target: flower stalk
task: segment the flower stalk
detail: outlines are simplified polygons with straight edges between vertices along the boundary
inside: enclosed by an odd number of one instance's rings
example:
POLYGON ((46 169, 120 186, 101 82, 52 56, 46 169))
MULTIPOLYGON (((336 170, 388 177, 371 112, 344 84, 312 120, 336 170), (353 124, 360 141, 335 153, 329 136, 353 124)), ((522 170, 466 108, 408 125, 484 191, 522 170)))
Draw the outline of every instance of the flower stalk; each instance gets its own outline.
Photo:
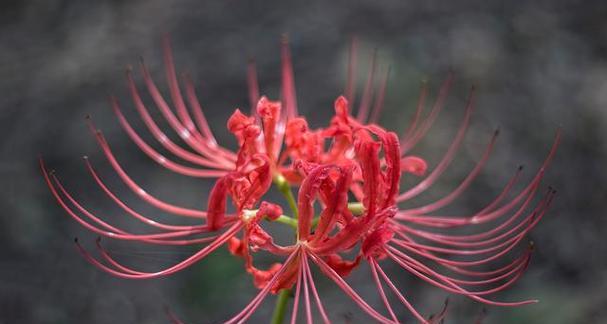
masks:
MULTIPOLYGON (((281 193, 287 201, 291 211, 296 218, 292 218, 287 216, 281 215, 276 221, 286 224, 292 227, 297 234, 298 230, 298 211, 297 204, 288 181, 280 174, 276 174, 273 178, 273 183, 281 193)), ((282 324, 285 316, 287 307, 291 294, 292 294, 291 289, 286 288, 280 290, 279 294, 278 294, 274 310, 272 315, 271 324, 282 324)))
POLYGON ((278 174, 273 177, 273 181, 278 190, 282 193, 286 200, 294 216, 294 220, 298 219, 298 212, 297 203, 291 189, 291 187, 285 177, 280 174, 278 174))
POLYGON ((271 324, 282 324, 286 313, 288 301, 289 301, 291 293, 291 289, 282 289, 279 293, 276 302, 274 310, 272 315, 271 324))
POLYGON ((274 222, 282 223, 291 227, 295 230, 297 230, 297 220, 291 217, 285 215, 280 215, 276 220, 275 218, 274 222))

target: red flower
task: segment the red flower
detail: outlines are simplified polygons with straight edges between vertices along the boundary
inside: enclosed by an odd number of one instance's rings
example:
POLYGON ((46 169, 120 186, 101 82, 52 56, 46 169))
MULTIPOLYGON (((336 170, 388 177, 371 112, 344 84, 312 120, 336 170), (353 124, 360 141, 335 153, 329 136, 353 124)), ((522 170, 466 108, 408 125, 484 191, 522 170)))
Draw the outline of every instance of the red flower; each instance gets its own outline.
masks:
POLYGON ((306 120, 298 115, 290 54, 285 40, 282 45, 282 102, 275 102, 259 96, 254 64, 250 63, 248 81, 252 112, 249 117, 237 109, 226 124, 238 141, 239 147, 236 153, 220 146, 216 141, 205 118, 191 81, 185 77, 186 104, 181 93, 168 43, 165 38, 164 49, 165 63, 173 110, 161 95, 144 64, 141 69, 150 95, 172 128, 190 148, 184 148, 171 141, 155 123, 143 103, 129 71, 127 77, 134 104, 149 130, 165 149, 196 167, 177 163, 163 156, 142 139, 122 114, 116 99, 112 98, 111 104, 128 136, 158 164, 183 175, 217 179, 209 197, 207 212, 186 208, 162 201, 146 193, 122 168, 102 134, 88 121, 98 143, 112 166, 128 187, 151 205, 174 215, 201 219, 204 225, 186 226, 160 223, 133 210, 108 189, 86 158, 86 165, 102 190, 127 213, 158 230, 151 234, 135 234, 109 224, 92 214, 74 199, 53 173, 49 173, 41 159, 41 168, 53 195, 71 217, 97 234, 117 239, 169 245, 206 244, 189 258, 161 271, 145 272, 130 268, 118 262, 98 243, 101 259, 94 257, 77 244, 87 261, 118 277, 140 279, 158 277, 175 273, 199 261, 224 244, 234 256, 244 259, 244 267, 260 290, 257 296, 228 323, 245 322, 268 294, 293 289, 295 298, 291 319, 297 321, 300 298, 304 301, 306 321, 312 322, 311 295, 324 322, 330 321, 316 288, 310 264, 314 264, 368 314, 381 323, 399 322, 384 290, 386 285, 419 322, 439 322, 445 315, 445 309, 428 321, 420 314, 379 265, 391 260, 408 272, 437 287, 490 305, 513 306, 528 304, 535 301, 499 302, 486 297, 512 285, 529 265, 531 248, 509 263, 488 270, 477 267, 497 263, 511 253, 544 216, 555 193, 551 188, 534 204, 545 169, 553 156, 559 141, 559 134, 541 169, 524 188, 508 200, 522 170, 518 169, 499 195, 477 213, 464 217, 433 214, 451 203, 464 192, 485 165, 499 133, 494 134, 476 166, 452 192, 432 203, 410 209, 399 209, 399 203, 411 200, 431 187, 451 163, 465 136, 474 104, 472 91, 467 103, 462 124, 442 160, 430 170, 424 159, 408 153, 426 135, 444 104, 453 79, 450 75, 444 83, 430 112, 421 120, 428 90, 423 87, 415 115, 409 128, 401 137, 376 125, 383 105, 388 73, 384 77, 372 105, 375 62, 374 56, 356 118, 349 113, 354 105, 345 98, 354 98, 356 42, 352 48, 346 93, 335 100, 335 114, 327 128, 311 129, 306 120), (374 310, 344 279, 360 265, 367 263, 386 310, 374 310), (296 238, 292 245, 279 246, 264 228, 264 221, 278 222, 294 228, 296 238), (286 196, 292 216, 283 215, 282 206, 262 200, 273 183, 286 196), (262 249, 283 259, 266 269, 260 269, 254 265, 254 254, 262 249), (401 191, 401 183, 408 182, 409 174, 425 178, 401 191), (296 200, 291 192, 290 185, 300 186, 296 200), (227 213, 229 200, 236 211, 227 213))

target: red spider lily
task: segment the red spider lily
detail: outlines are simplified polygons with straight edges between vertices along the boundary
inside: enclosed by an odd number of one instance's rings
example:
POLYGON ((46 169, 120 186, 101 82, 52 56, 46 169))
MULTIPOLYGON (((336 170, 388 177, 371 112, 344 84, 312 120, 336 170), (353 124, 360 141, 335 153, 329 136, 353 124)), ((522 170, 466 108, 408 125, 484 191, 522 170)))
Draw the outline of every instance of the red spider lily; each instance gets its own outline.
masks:
POLYGON ((310 264, 314 264, 368 315, 382 323, 400 322, 384 288, 388 288, 415 319, 424 323, 441 322, 447 309, 428 319, 422 316, 392 281, 380 264, 390 260, 411 274, 435 286, 489 305, 518 306, 536 302, 532 300, 509 302, 494 301, 487 296, 506 289, 518 280, 530 262, 531 246, 512 261, 500 265, 544 216, 555 194, 551 188, 536 202, 544 172, 554 155, 560 138, 558 133, 546 160, 531 181, 515 194, 511 194, 523 170, 518 169, 499 195, 478 212, 468 216, 447 216, 433 214, 450 204, 466 190, 487 162, 499 134, 496 130, 475 167, 451 193, 427 205, 399 210, 398 203, 411 200, 431 187, 448 167, 464 139, 474 105, 474 90, 469 96, 461 125, 442 160, 429 173, 426 161, 408 153, 427 133, 444 105, 453 77, 449 76, 442 86, 431 110, 422 118, 428 90, 423 86, 412 124, 401 137, 376 125, 382 110, 388 76, 387 71, 374 95, 376 57, 374 53, 356 117, 351 115, 356 75, 356 41, 352 46, 345 95, 335 101, 335 115, 327 127, 314 130, 298 115, 292 66, 286 39, 282 42, 282 101, 276 102, 260 97, 254 62, 248 64, 248 79, 251 114, 247 115, 237 109, 226 124, 238 141, 239 148, 235 153, 218 145, 206 120, 190 79, 184 76, 187 105, 181 92, 168 42, 165 37, 164 48, 166 71, 173 108, 166 102, 143 63, 141 69, 148 92, 165 118, 189 149, 174 143, 155 123, 143 102, 129 69, 127 79, 134 105, 149 130, 163 148, 190 165, 174 161, 162 155, 139 136, 122 113, 116 99, 111 98, 111 105, 126 133, 140 149, 162 166, 182 175, 217 179, 208 199, 208 209, 204 211, 173 205, 148 194, 123 170, 103 135, 88 121, 95 138, 113 168, 126 185, 145 201, 161 210, 175 215, 199 219, 204 224, 191 226, 160 223, 133 210, 109 189, 86 158, 86 167, 103 192, 129 215, 158 230, 150 234, 136 234, 109 224, 83 207, 40 160, 42 172, 53 195, 70 216, 93 232, 110 238, 154 244, 177 245, 203 244, 199 251, 177 264, 156 272, 144 272, 119 263, 97 242, 100 258, 96 258, 77 243, 78 249, 88 261, 105 271, 122 278, 143 279, 170 275, 196 263, 223 245, 234 255, 243 259, 245 268, 260 291, 250 303, 227 323, 245 322, 270 293, 294 289, 294 301, 290 322, 297 322, 300 299, 304 304, 306 322, 313 322, 312 303, 316 303, 318 314, 324 322, 331 322, 315 285, 310 264), (385 309, 377 310, 371 306, 343 279, 366 261, 385 309), (265 220, 283 223, 295 229, 296 241, 288 246, 277 245, 262 225, 265 220), (262 200, 273 183, 285 194, 294 217, 284 215, 281 206, 262 200), (262 249, 285 260, 264 270, 254 265, 254 254, 262 249), (402 179, 407 174, 425 178, 411 188, 400 190, 402 179), (290 185, 300 186, 296 201, 290 190, 290 185), (228 200, 233 204, 234 212, 228 213, 228 200), (480 268, 493 265, 491 270, 480 268))

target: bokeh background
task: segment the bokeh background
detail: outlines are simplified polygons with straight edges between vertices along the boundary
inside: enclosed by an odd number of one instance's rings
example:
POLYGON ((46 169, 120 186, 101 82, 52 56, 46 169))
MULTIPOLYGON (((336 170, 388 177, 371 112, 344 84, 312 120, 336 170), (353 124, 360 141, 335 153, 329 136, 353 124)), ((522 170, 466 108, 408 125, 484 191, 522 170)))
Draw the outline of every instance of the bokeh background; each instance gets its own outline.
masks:
MULTIPOLYGON (((527 180, 545 157, 558 126, 563 129, 563 142, 544 183, 560 190, 552 209, 532 235, 537 247, 531 266, 521 281, 498 299, 539 298, 540 304, 513 309, 487 307, 486 323, 600 323, 607 315, 607 228, 605 183, 607 159, 607 3, 600 1, 300 1, 118 1, 104 2, 27 0, 0 3, 0 323, 167 323, 163 307, 168 306, 187 323, 215 323, 227 318, 248 302, 255 291, 240 262, 222 250, 198 264, 169 278, 144 281, 128 281, 114 278, 88 265, 74 249, 74 236, 92 249, 96 237, 68 218, 53 200, 43 182, 36 160, 40 154, 85 205, 108 219, 135 231, 145 229, 125 217, 97 188, 85 169, 80 156, 88 154, 109 184, 137 210, 166 220, 171 218, 136 199, 111 171, 85 126, 84 116, 89 113, 105 134, 128 172, 148 191, 168 201, 203 209, 211 182, 183 177, 162 169, 136 149, 121 130, 108 104, 107 94, 115 94, 135 126, 143 127, 126 92, 124 66, 138 64, 138 56, 144 56, 163 91, 167 91, 163 78, 160 36, 164 31, 171 34, 178 70, 191 73, 214 132, 231 148, 235 143, 223 126, 235 107, 248 108, 245 78, 246 60, 255 56, 263 94, 279 97, 279 41, 282 33, 290 35, 300 110, 316 126, 325 125, 332 111, 332 102, 343 89, 349 39, 355 34, 361 43, 361 86, 371 52, 377 47, 381 68, 392 67, 385 112, 380 121, 390 129, 403 130, 413 111, 422 79, 430 82, 432 96, 451 68, 457 77, 445 110, 429 135, 414 151, 435 165, 455 132, 469 88, 477 85, 477 107, 469 134, 458 158, 438 184, 411 206, 448 193, 472 166, 496 126, 502 133, 490 163, 469 192, 444 213, 461 214, 474 210, 494 196, 519 164, 525 164, 527 180)), ((183 258, 194 249, 171 249, 105 241, 110 251, 133 265, 154 269, 183 258)), ((385 266, 424 315, 439 311, 447 294, 416 280, 398 268, 385 266)), ((318 276, 321 293, 336 323, 358 323, 369 320, 330 283, 318 276)), ((462 297, 451 297, 447 323, 469 323, 482 313, 483 306, 462 297)), ((373 305, 379 303, 367 270, 362 267, 349 279, 373 305)), ((250 321, 266 322, 273 306, 271 297, 250 321)))

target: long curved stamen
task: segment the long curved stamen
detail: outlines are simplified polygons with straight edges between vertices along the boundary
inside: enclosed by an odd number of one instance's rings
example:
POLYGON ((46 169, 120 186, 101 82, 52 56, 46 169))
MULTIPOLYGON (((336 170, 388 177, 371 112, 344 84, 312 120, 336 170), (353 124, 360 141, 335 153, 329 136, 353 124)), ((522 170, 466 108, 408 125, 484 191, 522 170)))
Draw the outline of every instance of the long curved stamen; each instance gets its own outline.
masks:
POLYGON ((284 102, 284 106, 286 110, 286 117, 293 118, 297 116, 298 114, 295 85, 293 69, 291 55, 289 47, 289 38, 284 34, 281 41, 281 64, 282 82, 281 89, 284 102))
POLYGON ((521 275, 526 269, 529 263, 530 259, 530 254, 527 254, 527 257, 521 262, 517 262, 516 266, 504 273, 489 279, 481 280, 465 280, 450 278, 455 283, 463 285, 468 285, 475 286, 491 284, 497 282, 498 282, 511 276, 514 274, 517 275, 521 275))
POLYGON ((437 210, 449 204, 464 192, 483 169, 491 153, 499 133, 499 131, 495 131, 483 154, 473 169, 458 186, 458 187, 446 196, 434 202, 421 207, 417 207, 412 209, 401 210, 402 213, 411 214, 423 214, 437 210))
POLYGON ((256 116, 256 108, 260 97, 259 90, 258 78, 257 74, 256 63, 254 59, 250 59, 247 65, 247 84, 251 116, 256 116))
POLYGON ((204 145, 199 141, 201 136, 197 131, 191 132, 175 115, 172 111, 156 85, 145 62, 141 58, 140 65, 140 69, 147 89, 155 104, 169 124, 182 140, 192 148, 201 154, 205 155, 204 145))
MULTIPOLYGON (((409 126, 406 131, 400 138, 400 144, 404 143, 410 140, 411 135, 416 131, 418 122, 425 105, 425 101, 427 96, 428 91, 427 82, 423 81, 421 86, 420 93, 414 114, 409 126)), ((408 152, 403 151, 400 152, 403 155, 408 152)))
POLYGON ((205 218, 207 212, 185 208, 164 202, 152 196, 143 189, 126 173, 117 160, 106 141, 101 132, 95 130, 93 124, 89 124, 91 130, 95 135, 95 137, 103 152, 112 167, 123 181, 134 193, 147 202, 156 207, 169 213, 175 214, 188 217, 201 218, 205 218))
POLYGON ((208 146, 212 149, 218 149, 228 160, 232 161, 236 160, 236 154, 219 146, 213 133, 203 112, 203 110, 195 90, 194 84, 190 75, 188 74, 183 74, 182 77, 185 83, 186 95, 197 125, 203 134, 208 146))
MULTIPOLYGON (((433 261, 437 262, 441 266, 446 268, 455 273, 462 275, 474 277, 490 277, 495 278, 496 276, 500 276, 521 264, 526 262, 530 257, 532 250, 533 245, 531 241, 529 248, 520 256, 509 263, 499 268, 493 270, 485 271, 481 271, 471 270, 466 267, 474 266, 475 265, 464 264, 460 267, 452 264, 443 262, 443 259, 434 259, 433 261)), ((415 242, 412 238, 401 234, 403 233, 398 233, 397 235, 410 242, 415 244, 415 242)))
POLYGON ((215 161, 219 163, 229 163, 232 162, 220 154, 216 154, 216 150, 207 146, 201 135, 197 132, 193 133, 187 129, 173 113, 161 94, 152 78, 146 65, 142 61, 140 65, 146 86, 153 100, 166 120, 183 141, 193 149, 207 158, 215 161))
POLYGON ((130 215, 141 221, 146 224, 162 229, 169 230, 186 230, 199 227, 200 226, 173 225, 169 225, 151 219, 138 213, 131 208, 114 194, 101 179, 99 175, 95 170, 89 161, 87 157, 84 157, 85 164, 89 172, 93 178, 99 186, 115 203, 130 215))
POLYGON ((169 239, 193 235, 194 234, 200 234, 208 232, 207 226, 205 226, 184 230, 174 231, 155 234, 132 234, 109 224, 91 213, 78 203, 67 191, 61 184, 57 178, 49 175, 42 164, 43 174, 51 192, 63 209, 75 220, 83 226, 97 234, 117 239, 126 240, 135 240, 155 244, 178 245, 194 244, 208 241, 213 239, 213 237, 184 240, 171 240, 169 239), (105 229, 98 228, 90 224, 72 210, 57 190, 58 187, 61 192, 68 200, 72 204, 94 222, 100 225, 105 229))
POLYGON ((282 106, 286 113, 281 113, 280 118, 277 123, 274 135, 274 156, 279 157, 285 134, 287 121, 293 118, 297 117, 298 113, 296 92, 293 69, 289 45, 289 40, 287 35, 283 35, 281 41, 281 98, 282 106))
POLYGON ((458 280, 451 278, 454 282, 467 285, 479 285, 491 283, 499 281, 507 277, 511 274, 516 272, 515 269, 520 269, 524 263, 528 263, 531 257, 531 253, 532 249, 528 249, 520 256, 504 266, 490 271, 478 271, 470 270, 466 268, 443 264, 440 265, 457 274, 470 277, 477 277, 488 278, 490 279, 474 280, 458 280))
POLYGON ((386 283, 397 296, 401 302, 416 318, 416 319, 422 323, 428 323, 424 318, 410 303, 401 293, 392 282, 379 265, 374 261, 373 265, 379 273, 386 283))
POLYGON ((405 142, 401 142, 401 152, 404 154, 412 149, 425 135, 431 127, 445 104, 447 97, 448 93, 450 89, 454 78, 453 73, 449 72, 448 76, 441 86, 436 100, 429 114, 417 130, 409 136, 405 136, 404 141, 405 142))
POLYGON ((314 254, 310 253, 310 256, 315 263, 320 267, 323 272, 337 284, 339 288, 343 290, 359 307, 376 320, 382 323, 393 323, 392 321, 378 313, 361 298, 337 273, 320 258, 314 254))
POLYGON ((293 308, 291 316, 291 324, 296 324, 297 320, 299 304, 300 295, 302 282, 304 276, 301 266, 298 270, 296 287, 295 296, 293 304, 293 308))
POLYGON ((170 94, 173 104, 175 107, 178 115, 184 127, 193 134, 197 135, 199 134, 189 114, 182 96, 177 78, 175 66, 171 49, 169 36, 166 33, 163 37, 163 55, 165 68, 165 72, 170 94))
POLYGON ((101 240, 99 237, 96 241, 96 245, 97 249, 103 258, 109 263, 117 268, 121 271, 128 273, 139 275, 144 274, 144 273, 123 265, 115 260, 109 253, 106 249, 101 246, 101 240))
MULTIPOLYGON (((440 163, 436 167, 427 178, 414 187, 398 196, 397 201, 400 202, 410 199, 418 195, 428 189, 445 170, 451 162, 460 146, 466 132, 474 105, 474 87, 470 93, 466 106, 464 118, 456 135, 452 143, 448 149, 440 163)), ((406 150, 404 147, 406 142, 401 149, 406 150)))
POLYGON ((369 258, 368 262, 369 262, 371 270, 372 275, 376 285, 377 289, 382 300, 387 310, 394 322, 398 322, 398 320, 394 312, 386 295, 381 282, 378 275, 377 270, 375 266, 375 260, 371 258, 369 258))
MULTIPOLYGON (((512 273, 515 274, 506 280, 506 281, 495 287, 482 290, 474 291, 470 291, 462 287, 462 280, 457 280, 452 278, 448 276, 443 275, 435 271, 425 271, 425 266, 421 262, 417 261, 411 261, 410 265, 419 271, 426 274, 426 275, 430 275, 444 282, 452 283, 465 290, 471 296, 484 296, 496 293, 509 287, 518 281, 526 269, 529 263, 530 258, 526 258, 525 262, 521 263, 521 267, 517 269, 517 271, 512 273)), ((464 281, 463 285, 471 285, 464 281)), ((401 259, 401 261, 407 263, 407 260, 401 259)), ((448 290, 455 293, 459 293, 454 290, 448 290)))
MULTIPOLYGON (((527 262, 527 259, 530 259, 532 250, 532 248, 529 248, 517 258, 512 261, 504 266, 496 269, 483 271, 475 270, 471 270, 466 268, 443 264, 440 265, 456 273, 465 276, 476 277, 493 277, 498 276, 523 263, 527 262)), ((534 244, 529 244, 532 246, 534 244)))
POLYGON ((531 218, 542 210, 551 198, 552 190, 550 190, 538 204, 534 210, 522 221, 507 231, 498 235, 497 234, 512 224, 524 212, 533 196, 531 194, 529 197, 514 214, 505 221, 497 226, 480 233, 459 236, 433 233, 421 230, 414 229, 407 226, 397 226, 397 231, 404 231, 437 243, 459 247, 477 247, 482 246, 496 242, 508 236, 530 222, 531 218))
MULTIPOLYGON (((513 307, 536 303, 538 300, 528 300, 517 302, 499 302, 493 301, 477 296, 454 283, 444 278, 440 278, 445 284, 439 282, 430 278, 396 256, 395 253, 400 253, 401 252, 389 246, 388 247, 388 256, 404 268, 421 279, 429 283, 438 287, 454 293, 463 295, 480 302, 491 305, 513 307)), ((421 268, 431 273, 436 273, 427 267, 421 268)), ((402 254, 398 254, 406 260, 412 259, 401 253, 402 254)))
MULTIPOLYGON (((311 303, 309 293, 307 272, 305 268, 302 263, 302 270, 304 277, 303 283, 304 293, 304 303, 305 307, 306 317, 307 324, 312 324, 311 303)), ((303 258, 307 257, 304 255, 302 255, 302 259, 303 258)))
POLYGON ((77 242, 77 247, 86 260, 95 266, 115 276, 130 279, 144 279, 155 278, 170 275, 183 269, 199 261, 214 251, 219 247, 225 243, 239 231, 242 227, 242 223, 238 222, 230 227, 227 231, 222 234, 210 244, 188 258, 175 265, 160 271, 154 272, 144 272, 141 274, 126 273, 109 267, 93 257, 81 246, 77 242))
POLYGON ((402 241, 392 241, 397 245, 413 253, 437 262, 444 264, 459 266, 474 266, 484 264, 497 259, 512 250, 541 219, 548 209, 550 201, 548 201, 542 210, 533 216, 530 224, 526 227, 524 231, 505 242, 506 244, 499 246, 502 250, 488 257, 474 261, 455 261, 439 257, 422 249, 414 243, 409 243, 402 241))
POLYGON ((365 123, 367 119, 371 103, 372 97, 373 85, 376 66, 377 54, 377 49, 375 49, 373 53, 365 86, 359 107, 357 116, 356 120, 361 123, 365 123))
POLYGON ((427 215, 423 216, 413 215, 399 215, 398 219, 410 221, 421 225, 437 227, 452 227, 463 226, 473 224, 480 224, 495 220, 504 215, 518 204, 522 200, 526 197, 535 193, 544 172, 540 172, 523 190, 507 203, 500 207, 484 214, 476 213, 474 215, 466 217, 458 217, 427 215))
POLYGON ((384 105, 385 95, 388 80, 390 75, 391 67, 388 67, 383 79, 382 79, 377 96, 376 96, 371 115, 369 122, 374 124, 378 122, 380 115, 384 105))
POLYGON ((117 103, 113 97, 112 99, 112 106, 113 106, 120 123, 128 135, 133 141, 143 152, 160 165, 176 173, 188 176, 205 178, 212 177, 219 177, 225 175, 226 171, 207 169, 201 169, 185 166, 170 160, 158 152, 146 143, 136 132, 130 125, 120 110, 117 103))
POLYGON ((325 324, 331 323, 327 315, 324 307, 322 303, 317 290, 315 286, 313 278, 309 264, 304 251, 304 257, 302 258, 303 266, 304 271, 308 278, 310 285, 311 290, 314 296, 318 309, 325 324))
POLYGON ((482 214, 492 211, 495 207, 501 203, 504 198, 509 194, 511 189, 518 181, 523 170, 523 166, 520 165, 514 175, 513 175, 502 189, 502 191, 488 204, 481 210, 477 213, 482 214))
POLYGON ((553 158, 560 141, 561 133, 560 128, 556 134, 551 148, 547 156, 538 172, 525 189, 522 190, 517 196, 504 206, 489 212, 486 211, 490 208, 485 208, 480 212, 470 217, 460 218, 433 216, 416 216, 397 214, 395 218, 397 219, 410 221, 428 226, 437 227, 461 226, 469 224, 480 224, 494 219, 502 215, 508 210, 518 203, 525 196, 536 188, 543 176, 546 169, 553 158))
POLYGON ((150 132, 161 145, 169 151, 179 157, 187 161, 204 166, 211 167, 229 169, 233 167, 233 163, 228 163, 211 160, 199 154, 195 154, 174 143, 158 126, 150 114, 143 102, 134 81, 130 71, 127 71, 127 81, 132 100, 135 107, 150 132))
POLYGON ((349 104, 349 109, 352 110, 355 99, 356 86, 357 74, 357 67, 358 45, 358 41, 356 37, 352 37, 349 52, 348 63, 347 68, 346 87, 345 85, 344 95, 347 100, 349 104))

